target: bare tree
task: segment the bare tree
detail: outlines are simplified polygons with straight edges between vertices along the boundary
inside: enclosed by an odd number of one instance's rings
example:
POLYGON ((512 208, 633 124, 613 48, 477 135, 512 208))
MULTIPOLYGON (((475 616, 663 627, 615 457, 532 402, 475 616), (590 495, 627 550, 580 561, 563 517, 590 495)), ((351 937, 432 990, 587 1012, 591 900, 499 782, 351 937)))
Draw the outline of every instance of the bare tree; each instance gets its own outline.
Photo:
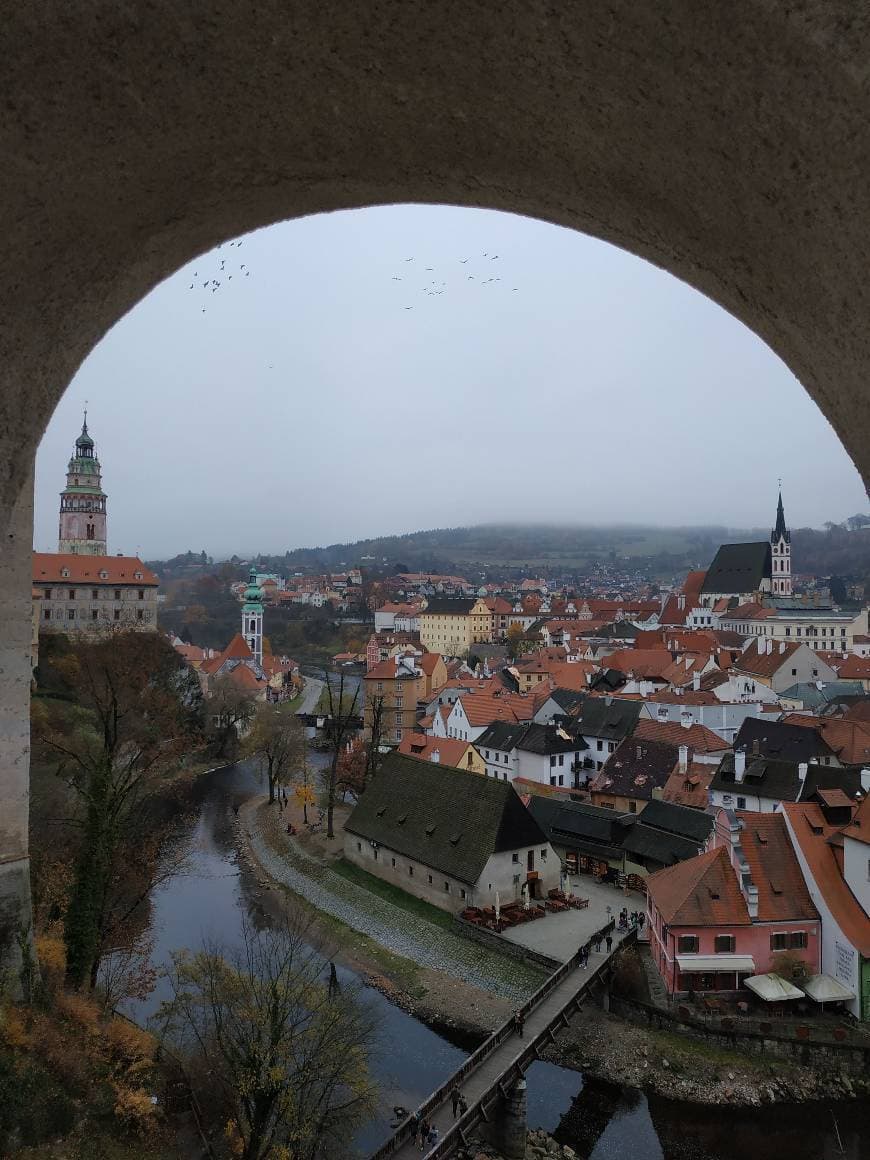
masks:
POLYGON ((192 1082, 202 1104, 224 1123, 234 1151, 243 1160, 259 1160, 280 1155, 299 1160, 319 1160, 346 1156, 354 1131, 372 1115, 376 1093, 367 1065, 374 1038, 374 1022, 360 1001, 360 988, 329 987, 329 972, 322 956, 312 944, 312 930, 306 920, 292 917, 280 930, 259 932, 245 925, 241 947, 230 949, 212 942, 195 954, 176 954, 169 976, 172 994, 159 1013, 167 1040, 193 1060, 192 1082))
POLYGON ((329 674, 325 672, 325 684, 329 715, 326 726, 331 756, 327 782, 327 838, 334 838, 333 818, 338 776, 338 767, 345 743, 352 728, 359 697, 359 684, 348 702, 345 692, 345 676, 343 668, 340 672, 337 693, 329 678, 329 674))
POLYGON ((238 687, 227 674, 209 682, 209 690, 206 705, 206 713, 210 719, 208 731, 214 746, 215 758, 228 758, 234 755, 241 735, 246 731, 256 713, 256 702, 252 694, 238 687))
POLYGON ((257 713, 254 726, 246 741, 245 748, 247 753, 260 755, 263 761, 268 783, 270 803, 274 802, 276 790, 290 780, 289 775, 293 769, 299 769, 304 761, 306 742, 302 727, 298 720, 292 715, 269 706, 262 706, 257 713))
POLYGON ((380 762, 380 750, 383 734, 383 723, 385 699, 382 695, 372 694, 368 698, 369 718, 369 738, 366 755, 366 761, 363 782, 364 789, 376 772, 380 762))

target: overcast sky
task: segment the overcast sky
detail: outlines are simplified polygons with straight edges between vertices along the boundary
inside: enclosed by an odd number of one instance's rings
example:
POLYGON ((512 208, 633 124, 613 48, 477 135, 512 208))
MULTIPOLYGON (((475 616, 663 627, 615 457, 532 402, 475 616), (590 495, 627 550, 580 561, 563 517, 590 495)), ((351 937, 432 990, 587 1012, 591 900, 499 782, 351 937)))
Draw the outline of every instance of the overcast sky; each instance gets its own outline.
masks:
POLYGON ((629 254, 575 232, 506 214, 444 207, 401 206, 336 213, 276 225, 205 255, 160 285, 108 334, 82 366, 53 417, 37 457, 35 547, 56 551, 58 498, 86 399, 108 499, 109 550, 158 558, 191 548, 218 556, 323 544, 368 536, 488 521, 714 523, 737 527, 769 525, 774 516, 777 478, 782 475, 787 518, 793 526, 818 525, 868 508, 861 480, 829 425, 787 368, 754 334, 696 291, 629 254))

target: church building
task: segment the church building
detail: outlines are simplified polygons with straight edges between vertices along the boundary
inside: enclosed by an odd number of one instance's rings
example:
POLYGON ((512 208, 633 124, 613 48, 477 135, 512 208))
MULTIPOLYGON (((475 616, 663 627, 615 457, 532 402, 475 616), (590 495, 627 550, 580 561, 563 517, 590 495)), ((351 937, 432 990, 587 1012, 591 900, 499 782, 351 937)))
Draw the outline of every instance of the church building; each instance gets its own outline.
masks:
POLYGON ((741 604, 753 601, 762 602, 765 597, 792 596, 790 532, 786 527, 781 492, 778 501, 776 522, 768 541, 730 544, 721 545, 705 575, 700 594, 700 606, 710 609, 721 600, 736 600, 741 604))

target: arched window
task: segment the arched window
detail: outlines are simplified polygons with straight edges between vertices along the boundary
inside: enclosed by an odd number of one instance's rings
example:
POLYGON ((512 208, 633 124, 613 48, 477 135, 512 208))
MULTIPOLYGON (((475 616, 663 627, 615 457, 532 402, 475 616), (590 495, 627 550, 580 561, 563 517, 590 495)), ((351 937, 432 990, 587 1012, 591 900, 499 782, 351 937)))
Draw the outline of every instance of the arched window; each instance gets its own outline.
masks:
POLYGON ((91 523, 86 525, 86 536, 88 540, 93 540, 95 537, 95 525, 91 523))

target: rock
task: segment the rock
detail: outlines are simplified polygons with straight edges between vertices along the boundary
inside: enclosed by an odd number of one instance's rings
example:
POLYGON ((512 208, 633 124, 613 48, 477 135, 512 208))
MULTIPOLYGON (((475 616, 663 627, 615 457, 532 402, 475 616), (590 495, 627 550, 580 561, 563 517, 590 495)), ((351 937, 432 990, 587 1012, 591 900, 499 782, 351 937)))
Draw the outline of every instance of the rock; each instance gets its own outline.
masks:
POLYGON ((662 1064, 663 1068, 668 1069, 670 1068, 670 1064, 668 1060, 666 1059, 662 1059, 662 1064))

